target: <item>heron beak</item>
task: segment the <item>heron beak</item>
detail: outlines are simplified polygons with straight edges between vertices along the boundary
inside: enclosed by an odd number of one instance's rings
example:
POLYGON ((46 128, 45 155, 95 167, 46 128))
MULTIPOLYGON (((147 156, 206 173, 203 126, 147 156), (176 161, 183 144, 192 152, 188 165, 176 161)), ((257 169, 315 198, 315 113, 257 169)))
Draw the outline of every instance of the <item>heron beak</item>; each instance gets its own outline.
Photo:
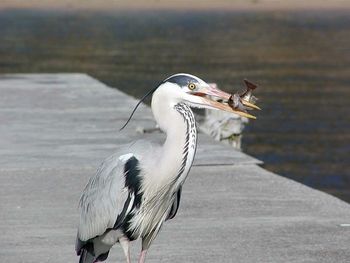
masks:
POLYGON ((256 117, 250 114, 245 112, 238 109, 235 109, 228 104, 226 103, 221 103, 211 99, 204 97, 202 97, 203 103, 214 108, 228 112, 237 114, 243 117, 254 119, 256 119, 256 117))
POLYGON ((250 102, 243 99, 241 100, 243 105, 253 109, 261 110, 261 108, 256 105, 252 103, 250 103, 250 102))
MULTIPOLYGON (((198 92, 193 94, 193 95, 200 96, 203 104, 204 104, 212 108, 214 108, 228 112, 237 114, 243 117, 254 119, 256 119, 256 117, 238 108, 235 108, 231 106, 228 102, 232 99, 232 95, 221 90, 217 88, 215 84, 211 84, 206 87, 202 87, 198 92), (222 100, 222 102, 217 101, 203 96, 207 95, 215 97, 222 100)), ((260 110, 260 108, 254 104, 248 101, 241 99, 242 104, 247 107, 251 109, 256 109, 260 110)))

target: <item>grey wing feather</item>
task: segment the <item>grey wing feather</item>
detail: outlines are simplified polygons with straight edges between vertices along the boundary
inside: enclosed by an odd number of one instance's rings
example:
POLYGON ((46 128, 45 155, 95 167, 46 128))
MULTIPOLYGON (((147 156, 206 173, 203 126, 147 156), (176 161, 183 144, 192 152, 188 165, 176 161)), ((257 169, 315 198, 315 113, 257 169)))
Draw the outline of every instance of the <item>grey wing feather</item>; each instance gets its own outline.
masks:
POLYGON ((116 154, 106 159, 99 168, 94 176, 90 178, 90 179, 86 186, 80 199, 79 205, 80 219, 78 229, 78 243, 82 243, 90 239, 103 234, 108 229, 113 227, 119 214, 122 212, 124 205, 129 195, 127 188, 125 188, 124 165, 128 158, 134 155, 131 154, 120 156, 116 154))

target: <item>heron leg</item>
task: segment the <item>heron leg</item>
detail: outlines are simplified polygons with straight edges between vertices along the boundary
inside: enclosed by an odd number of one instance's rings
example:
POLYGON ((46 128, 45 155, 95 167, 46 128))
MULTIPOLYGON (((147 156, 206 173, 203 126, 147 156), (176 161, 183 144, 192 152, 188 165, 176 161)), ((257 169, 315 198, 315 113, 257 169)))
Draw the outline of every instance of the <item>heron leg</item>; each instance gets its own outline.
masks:
POLYGON ((154 232, 151 232, 148 236, 142 237, 142 249, 140 254, 138 263, 144 263, 145 261, 147 251, 152 241, 152 239, 151 238, 154 232))
POLYGON ((140 255, 138 263, 144 263, 145 261, 147 250, 148 249, 143 249, 140 254, 140 255))
POLYGON ((131 263, 130 256, 130 251, 129 247, 130 248, 129 244, 130 242, 128 238, 124 236, 123 236, 119 238, 119 242, 122 247, 123 250, 126 258, 127 263, 131 263))

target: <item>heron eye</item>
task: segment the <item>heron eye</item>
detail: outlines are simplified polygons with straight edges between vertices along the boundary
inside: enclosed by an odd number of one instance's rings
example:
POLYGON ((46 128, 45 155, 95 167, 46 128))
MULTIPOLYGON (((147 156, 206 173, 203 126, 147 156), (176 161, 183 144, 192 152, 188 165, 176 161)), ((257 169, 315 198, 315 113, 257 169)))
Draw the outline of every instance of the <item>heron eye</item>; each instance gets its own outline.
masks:
POLYGON ((196 87, 197 86, 193 83, 189 83, 188 86, 188 87, 190 90, 194 90, 196 87))

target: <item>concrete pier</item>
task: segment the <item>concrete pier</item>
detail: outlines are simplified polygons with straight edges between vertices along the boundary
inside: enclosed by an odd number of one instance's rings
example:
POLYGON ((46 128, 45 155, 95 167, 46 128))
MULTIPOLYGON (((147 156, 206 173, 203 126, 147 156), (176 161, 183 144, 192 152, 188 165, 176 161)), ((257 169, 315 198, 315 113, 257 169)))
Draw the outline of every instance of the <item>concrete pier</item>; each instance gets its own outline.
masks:
MULTIPOLYGON (((123 133, 118 131, 136 103, 135 99, 84 74, 15 74, 17 75, 0 75, 0 261, 13 263, 78 262, 74 249, 77 219, 77 203, 82 189, 101 161, 121 145, 141 137, 159 141, 165 136, 158 132, 142 135, 135 133, 136 127, 152 128, 154 124, 150 109, 143 105, 123 133)), ((201 133, 195 164, 184 187, 181 206, 176 217, 164 225, 163 229, 151 248, 146 262, 233 262, 237 263, 324 262, 345 263, 350 261, 350 205, 334 197, 269 172, 259 167, 259 160, 214 141, 201 133)), ((121 247, 116 246, 111 252, 107 262, 125 262, 121 247)), ((135 262, 140 246, 135 243, 132 248, 132 257, 135 262)))

